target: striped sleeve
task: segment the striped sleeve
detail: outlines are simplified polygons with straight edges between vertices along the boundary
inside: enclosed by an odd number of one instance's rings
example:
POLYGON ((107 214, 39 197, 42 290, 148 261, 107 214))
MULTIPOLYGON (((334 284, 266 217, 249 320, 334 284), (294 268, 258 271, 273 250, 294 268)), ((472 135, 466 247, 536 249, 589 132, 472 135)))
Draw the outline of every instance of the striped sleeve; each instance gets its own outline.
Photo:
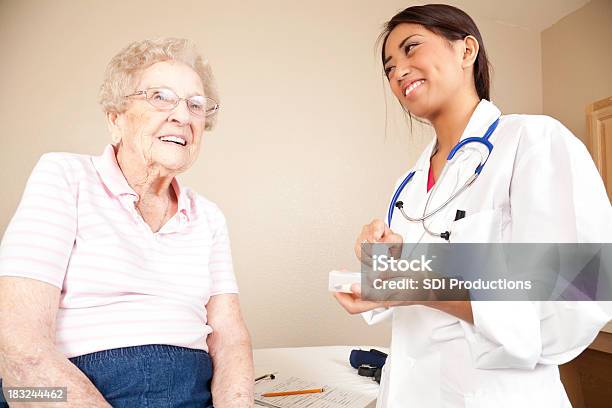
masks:
POLYGON ((238 293, 238 287, 234 273, 231 252, 229 236, 225 218, 221 211, 215 206, 215 212, 212 218, 213 241, 211 249, 209 264, 209 270, 211 278, 211 296, 227 293, 238 293))
POLYGON ((6 230, 0 246, 0 276, 15 276, 31 278, 51 284, 61 289, 76 236, 77 221, 76 198, 76 183, 71 181, 71 174, 65 161, 58 153, 47 153, 40 158, 28 180, 22 197, 17 209, 6 230))

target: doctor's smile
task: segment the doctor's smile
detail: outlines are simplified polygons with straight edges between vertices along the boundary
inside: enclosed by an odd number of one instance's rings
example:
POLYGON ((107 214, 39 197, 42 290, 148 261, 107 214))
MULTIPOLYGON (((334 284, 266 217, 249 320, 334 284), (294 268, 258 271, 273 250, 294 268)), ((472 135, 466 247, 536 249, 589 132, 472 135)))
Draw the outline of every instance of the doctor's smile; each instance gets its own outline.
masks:
POLYGON ((409 94, 413 93, 417 88, 425 83, 425 80, 416 80, 411 82, 410 82, 408 86, 405 87, 405 89, 404 93, 405 97, 408 97, 409 94))

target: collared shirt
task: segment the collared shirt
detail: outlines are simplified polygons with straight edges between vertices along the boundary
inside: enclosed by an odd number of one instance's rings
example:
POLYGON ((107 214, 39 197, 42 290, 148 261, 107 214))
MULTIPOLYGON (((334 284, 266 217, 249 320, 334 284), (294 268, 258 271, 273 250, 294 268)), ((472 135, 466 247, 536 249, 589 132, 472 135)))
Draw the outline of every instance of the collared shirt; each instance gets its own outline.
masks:
POLYGON ((32 172, 17 210, 6 231, 0 246, 0 276, 20 276, 45 282, 62 289, 56 327, 56 347, 68 357, 114 348, 148 344, 166 344, 207 350, 206 338, 213 330, 207 323, 206 305, 212 295, 239 292, 233 271, 228 233, 224 216, 216 205, 179 183, 176 177, 171 184, 178 199, 178 212, 155 234, 136 211, 135 203, 139 198, 127 182, 117 162, 113 146, 108 145, 101 156, 96 157, 66 153, 48 153, 43 155, 32 172))

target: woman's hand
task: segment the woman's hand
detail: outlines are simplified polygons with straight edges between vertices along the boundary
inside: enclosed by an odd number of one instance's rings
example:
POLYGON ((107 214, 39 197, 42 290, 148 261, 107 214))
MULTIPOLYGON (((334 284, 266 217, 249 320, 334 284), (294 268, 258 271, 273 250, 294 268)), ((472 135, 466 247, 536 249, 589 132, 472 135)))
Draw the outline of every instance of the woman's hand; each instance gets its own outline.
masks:
POLYGON ((471 303, 470 301, 379 301, 369 301, 361 299, 361 285, 355 282, 351 287, 352 293, 345 293, 335 292, 334 296, 341 306, 351 314, 358 314, 378 308, 387 308, 405 306, 420 305, 425 306, 442 311, 457 317, 469 323, 474 324, 471 303))
POLYGON ((371 222, 363 227, 355 243, 354 249, 357 257, 361 262, 367 265, 372 265, 372 260, 371 245, 366 245, 364 248, 362 253, 362 244, 368 244, 381 243, 389 245, 389 255, 395 258, 399 258, 401 254, 403 241, 402 236, 394 232, 387 226, 385 222, 379 219, 375 219, 371 222))
POLYGON ((356 314, 382 307, 387 307, 381 302, 369 301, 361 299, 361 286, 358 282, 351 285, 351 290, 353 293, 334 292, 334 297, 347 312, 351 314, 356 314))

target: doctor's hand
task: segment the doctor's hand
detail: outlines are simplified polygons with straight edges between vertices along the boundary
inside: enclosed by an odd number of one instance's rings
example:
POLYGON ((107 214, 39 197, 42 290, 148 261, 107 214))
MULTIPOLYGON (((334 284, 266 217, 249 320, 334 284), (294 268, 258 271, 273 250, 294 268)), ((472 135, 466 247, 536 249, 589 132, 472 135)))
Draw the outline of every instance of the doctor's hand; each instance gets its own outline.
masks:
POLYGON ((347 293, 335 292, 334 296, 340 305, 350 314, 356 314, 361 313, 378 308, 385 307, 387 306, 381 302, 361 300, 361 286, 358 282, 351 285, 351 291, 354 293, 347 293))
POLYGON ((389 245, 389 255, 395 258, 399 258, 401 255, 403 240, 402 236, 394 232, 387 226, 385 222, 379 219, 375 219, 370 224, 364 225, 361 232, 357 238, 354 249, 357 257, 362 263, 371 266, 372 264, 372 245, 361 245, 364 244, 368 244, 381 243, 389 245))
POLYGON ((361 286, 358 282, 351 285, 351 293, 342 293, 338 292, 334 293, 334 297, 347 312, 351 314, 357 314, 380 308, 384 308, 388 309, 393 307, 419 305, 425 306, 442 311, 455 316, 471 324, 474 324, 474 318, 470 301, 403 301, 399 300, 377 301, 369 301, 361 299, 361 286))

